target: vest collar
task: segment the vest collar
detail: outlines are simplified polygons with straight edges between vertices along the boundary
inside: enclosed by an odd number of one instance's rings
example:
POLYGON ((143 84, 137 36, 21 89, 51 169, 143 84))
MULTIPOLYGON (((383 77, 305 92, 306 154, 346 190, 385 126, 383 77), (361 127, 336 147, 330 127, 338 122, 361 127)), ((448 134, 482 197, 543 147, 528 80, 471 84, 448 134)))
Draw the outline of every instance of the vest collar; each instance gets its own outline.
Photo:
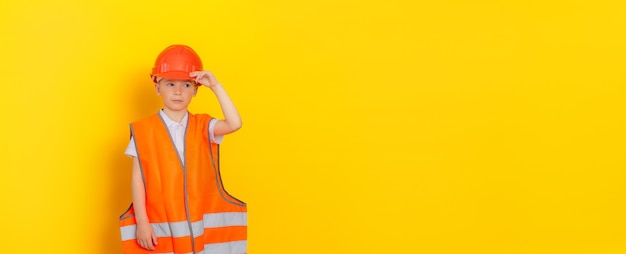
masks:
POLYGON ((177 122, 171 119, 166 115, 162 109, 160 111, 159 109, 159 114, 163 120, 166 125, 166 126, 170 127, 178 125, 181 125, 186 128, 187 122, 189 121, 187 121, 189 113, 187 111, 181 120, 181 122, 177 122))

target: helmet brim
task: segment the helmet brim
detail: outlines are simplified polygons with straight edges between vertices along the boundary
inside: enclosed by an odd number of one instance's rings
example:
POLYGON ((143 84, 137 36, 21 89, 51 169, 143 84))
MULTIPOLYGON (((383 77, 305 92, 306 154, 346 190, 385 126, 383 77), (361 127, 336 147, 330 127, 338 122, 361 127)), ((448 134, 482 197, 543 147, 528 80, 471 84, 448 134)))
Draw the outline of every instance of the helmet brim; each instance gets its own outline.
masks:
POLYGON ((175 80, 195 80, 195 78, 190 76, 190 74, 186 72, 176 71, 173 71, 169 72, 157 74, 153 75, 160 78, 163 78, 175 80))
MULTIPOLYGON (((188 80, 195 81, 195 77, 190 77, 189 73, 183 72, 176 72, 175 71, 171 72, 163 73, 155 75, 151 75, 154 83, 157 83, 159 78, 164 78, 172 80, 188 80)), ((196 81, 196 86, 201 86, 201 84, 197 82, 196 81)))

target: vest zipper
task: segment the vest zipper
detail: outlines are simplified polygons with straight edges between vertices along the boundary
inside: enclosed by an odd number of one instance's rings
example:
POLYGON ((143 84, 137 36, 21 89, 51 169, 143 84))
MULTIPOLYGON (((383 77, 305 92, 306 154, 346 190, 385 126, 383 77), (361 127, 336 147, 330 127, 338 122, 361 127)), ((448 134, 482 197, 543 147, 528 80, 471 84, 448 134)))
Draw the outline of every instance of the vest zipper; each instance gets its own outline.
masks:
POLYGON ((190 232, 191 241, 192 249, 192 253, 196 253, 195 243, 195 239, 192 224, 190 218, 189 206, 188 202, 187 183, 187 179, 186 168, 187 167, 183 166, 184 180, 184 197, 186 214, 188 225, 190 232))

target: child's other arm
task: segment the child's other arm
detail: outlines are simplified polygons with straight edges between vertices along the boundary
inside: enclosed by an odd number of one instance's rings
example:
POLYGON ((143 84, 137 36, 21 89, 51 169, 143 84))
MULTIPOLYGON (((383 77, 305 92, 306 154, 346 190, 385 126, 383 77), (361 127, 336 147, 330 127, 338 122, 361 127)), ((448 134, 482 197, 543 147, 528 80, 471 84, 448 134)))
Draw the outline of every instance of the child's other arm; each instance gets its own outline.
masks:
POLYGON ((212 89, 218 100, 224 116, 224 120, 220 120, 215 124, 214 133, 215 136, 220 136, 234 132, 241 128, 242 122, 237 109, 223 87, 211 72, 204 70, 206 71, 199 71, 190 73, 191 77, 196 77, 196 82, 200 83, 205 86, 212 89))
POLYGON ((145 195, 145 189, 142 175, 138 159, 137 157, 133 157, 132 166, 132 190, 133 206, 135 214, 136 224, 137 229, 136 238, 139 245, 149 250, 154 250, 154 245, 157 245, 157 238, 151 226, 150 226, 146 210, 145 195))

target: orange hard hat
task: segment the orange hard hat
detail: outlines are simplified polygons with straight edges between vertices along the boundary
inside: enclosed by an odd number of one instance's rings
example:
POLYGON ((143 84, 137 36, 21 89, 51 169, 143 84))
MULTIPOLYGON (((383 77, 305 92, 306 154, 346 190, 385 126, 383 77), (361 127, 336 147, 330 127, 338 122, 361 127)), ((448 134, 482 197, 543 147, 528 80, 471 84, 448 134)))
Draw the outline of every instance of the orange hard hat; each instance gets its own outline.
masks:
POLYGON ((185 45, 171 45, 166 48, 160 53, 155 62, 151 75, 153 82, 157 83, 157 78, 177 79, 190 80, 194 78, 188 73, 195 71, 200 71, 203 69, 201 60, 197 53, 191 48, 185 45))

